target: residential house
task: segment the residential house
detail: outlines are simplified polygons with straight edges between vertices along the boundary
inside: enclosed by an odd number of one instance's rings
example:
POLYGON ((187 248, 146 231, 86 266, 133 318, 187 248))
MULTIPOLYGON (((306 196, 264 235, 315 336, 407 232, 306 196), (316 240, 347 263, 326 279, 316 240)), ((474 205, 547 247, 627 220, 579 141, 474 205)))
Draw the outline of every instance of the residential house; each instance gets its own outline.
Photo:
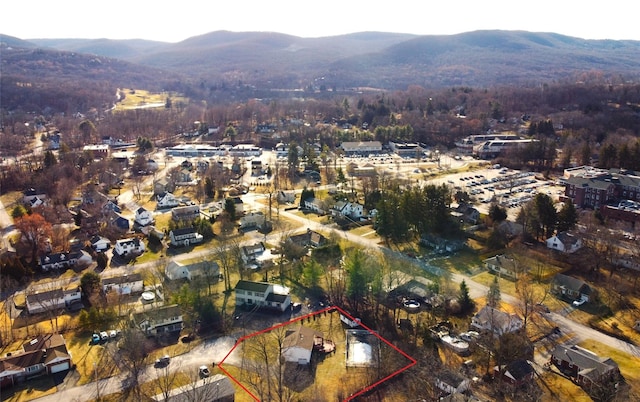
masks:
POLYGON ((551 293, 555 294, 558 297, 570 300, 581 300, 590 301, 594 299, 595 295, 595 289, 591 288, 587 283, 577 278, 576 278, 562 274, 557 274, 553 279, 551 285, 551 293))
POLYGON ((166 395, 162 393, 152 397, 151 400, 159 402, 191 402, 196 401, 219 402, 235 402, 235 389, 229 377, 219 374, 217 374, 204 380, 199 380, 170 390, 166 395))
POLYGON ((436 387, 446 394, 462 393, 468 390, 470 386, 470 380, 465 378, 461 375, 449 370, 445 370, 437 374, 435 383, 436 387))
POLYGON ((233 203, 235 207, 235 210, 236 216, 242 216, 244 213, 244 204, 241 198, 239 197, 232 197, 230 198, 233 203))
POLYGON ((477 224, 480 218, 480 212, 475 208, 471 205, 466 203, 461 203, 454 211, 459 218, 466 223, 474 225, 477 224))
POLYGON ((167 177, 163 177, 154 181, 153 185, 154 191, 154 195, 158 196, 168 192, 173 192, 175 189, 175 185, 172 180, 167 177))
POLYGON ((39 202, 41 203, 47 200, 47 196, 44 192, 40 191, 37 190, 33 188, 29 188, 23 192, 23 197, 22 202, 27 205, 33 205, 34 202, 39 202))
POLYGON ((44 271, 57 270, 71 268, 75 267, 77 265, 88 265, 92 260, 91 256, 86 251, 80 251, 65 253, 58 253, 50 254, 40 257, 39 261, 41 269, 44 271))
POLYGON ((242 246, 241 249, 241 257, 245 265, 250 265, 254 264, 257 266, 261 265, 258 262, 260 256, 265 252, 266 248, 263 242, 259 242, 252 245, 242 246))
POLYGON ((200 207, 197 205, 187 205, 189 206, 176 207, 171 210, 172 218, 175 221, 192 221, 200 216, 200 207))
POLYGON ((160 335, 173 333, 181 331, 184 325, 180 306, 176 305, 166 305, 150 310, 146 310, 141 312, 133 313, 131 319, 135 327, 139 328, 141 330, 148 336, 160 335))
POLYGON ((63 288, 58 285, 52 284, 48 289, 41 287, 36 290, 32 288, 27 290, 25 301, 28 314, 36 314, 48 311, 61 311, 75 302, 79 302, 82 296, 80 287, 74 285, 67 288, 63 288))
POLYGON ((91 236, 90 242, 92 249, 97 252, 100 252, 108 250, 111 246, 111 241, 107 238, 100 236, 96 234, 92 238, 91 236))
POLYGON ((114 290, 117 294, 124 295, 128 295, 134 293, 139 293, 143 291, 143 279, 141 273, 134 273, 126 275, 106 278, 102 279, 103 292, 108 293, 114 290))
POLYGON ((198 277, 203 277, 218 278, 220 274, 220 266, 214 261, 209 260, 207 261, 203 261, 187 264, 175 261, 172 261, 166 266, 165 271, 166 276, 171 280, 186 279, 190 281, 198 277))
POLYGON ((181 168, 183 169, 180 169, 176 176, 176 185, 187 185, 192 184, 193 180, 193 178, 190 169, 185 168, 181 168))
POLYGON ((277 201, 280 203, 294 203, 296 198, 296 195, 294 191, 282 191, 282 190, 277 192, 277 201))
POLYGON ((302 247, 319 247, 325 244, 327 240, 323 235, 317 232, 309 229, 304 233, 290 236, 287 240, 302 247))
POLYGON ((304 200, 303 205, 304 208, 311 211, 321 215, 325 214, 324 206, 324 202, 320 199, 313 197, 315 198, 309 198, 304 200))
POLYGON ((525 270, 516 260, 511 257, 503 255, 498 255, 488 258, 483 261, 488 271, 500 277, 507 278, 512 280, 516 280, 520 274, 522 274, 525 270))
POLYGON ((517 388, 532 382, 534 379, 535 371, 529 362, 523 359, 519 359, 501 367, 497 366, 494 367, 494 375, 498 376, 503 381, 517 388))
POLYGON ((317 343, 323 343, 323 333, 301 325, 295 329, 289 330, 286 331, 282 349, 282 356, 286 362, 291 362, 303 365, 310 365, 312 353, 317 343))
POLYGON ((620 376, 619 366, 611 358, 601 357, 586 349, 576 346, 557 345, 551 355, 551 362, 557 367, 566 375, 570 377, 582 387, 589 389, 594 385, 596 385, 611 381, 617 381, 620 376))
POLYGON ((65 340, 62 335, 56 334, 46 334, 37 336, 37 337, 23 344, 21 350, 9 353, 0 358, 0 387, 12 386, 34 377, 44 374, 53 374, 68 370, 72 367, 72 360, 71 355, 67 349, 65 340))
POLYGON ((161 209, 166 209, 173 208, 179 206, 180 202, 171 192, 165 192, 157 196, 157 204, 156 209, 160 210, 161 209))
POLYGON ((108 216, 112 212, 121 213, 122 211, 120 207, 114 202, 115 201, 109 200, 102 206, 102 212, 103 214, 108 216))
POLYGON ((235 287, 236 301, 236 306, 255 306, 277 310, 283 312, 290 306, 291 300, 289 289, 279 285, 265 282, 256 282, 240 280, 235 287))
POLYGON ((238 226, 240 230, 246 230, 254 228, 261 228, 265 223, 266 219, 264 213, 257 211, 259 212, 252 212, 240 218, 238 226))
POLYGON ((515 332, 519 330, 523 327, 523 321, 517 314, 504 312, 490 306, 486 304, 472 319, 471 326, 481 331, 491 332, 496 336, 500 336, 504 334, 515 332))
POLYGON ((199 243, 203 241, 203 236, 197 232, 197 230, 193 227, 185 227, 187 228, 174 229, 170 231, 169 235, 170 241, 170 245, 175 247, 179 247, 183 246, 186 247, 190 245, 199 243))
POLYGON ((133 257, 137 256, 141 254, 145 251, 145 246, 143 242, 138 238, 128 238, 116 240, 114 251, 114 256, 125 257, 133 257))
POLYGON ((153 214, 149 211, 142 207, 140 207, 136 210, 135 214, 134 221, 137 225, 142 226, 147 226, 153 223, 154 221, 153 214))
POLYGON ((349 218, 353 220, 358 220, 363 217, 364 213, 364 206, 358 203, 343 201, 339 201, 332 207, 331 212, 332 216, 337 217, 345 217, 349 218))
POLYGON ((111 212, 108 217, 108 219, 109 225, 123 231, 129 231, 130 229, 130 223, 129 219, 128 219, 119 213, 113 212, 111 212))
POLYGON ((565 253, 573 253, 582 248, 582 240, 577 236, 568 232, 561 232, 553 236, 552 236, 546 240, 546 244, 547 248, 553 249, 565 253))

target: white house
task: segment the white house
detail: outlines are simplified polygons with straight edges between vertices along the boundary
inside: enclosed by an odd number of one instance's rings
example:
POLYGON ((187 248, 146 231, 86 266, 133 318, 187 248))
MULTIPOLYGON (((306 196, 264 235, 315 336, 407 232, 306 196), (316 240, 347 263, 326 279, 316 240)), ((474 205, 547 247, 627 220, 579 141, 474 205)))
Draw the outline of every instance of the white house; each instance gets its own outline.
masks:
POLYGON ((172 261, 165 267, 165 275, 171 280, 186 279, 190 281, 195 278, 204 276, 213 277, 218 277, 220 273, 220 266, 214 261, 202 261, 190 264, 185 264, 176 261, 172 261))
POLYGON ((468 390, 470 386, 470 380, 465 378, 458 374, 448 370, 445 370, 437 375, 436 380, 436 387, 441 390, 445 393, 450 394, 458 393, 462 393, 468 390))
POLYGON ((94 235, 90 240, 91 246, 96 252, 101 252, 106 250, 110 248, 111 247, 111 243, 109 239, 98 235, 94 235))
POLYGON ((70 268, 79 265, 88 264, 92 262, 91 256, 83 250, 80 251, 67 253, 59 253, 51 254, 41 257, 40 258, 40 265, 42 270, 45 271, 56 270, 70 268))
POLYGON ((492 332, 496 336, 500 336, 504 334, 519 331, 523 326, 523 320, 515 314, 511 314, 496 309, 490 306, 486 305, 472 318, 471 326, 482 331, 492 332))
POLYGON ((324 214, 325 212, 323 208, 323 201, 317 198, 310 198, 305 200, 304 201, 304 208, 317 213, 320 214, 324 214))
POLYGON ((322 342, 324 335, 320 332, 304 326, 300 326, 295 329, 286 331, 284 340, 283 341, 282 356, 286 362, 291 362, 303 365, 307 365, 310 363, 313 350, 315 345, 322 342))
POLYGON ((133 273, 128 275, 106 278, 102 279, 102 283, 103 291, 106 293, 113 291, 121 295, 127 295, 133 293, 139 293, 143 291, 143 279, 141 274, 137 273, 133 273))
POLYGON ((239 229, 243 230, 253 228, 258 228, 262 227, 265 223, 266 219, 264 213, 257 211, 259 212, 252 212, 240 218, 239 223, 239 229))
POLYGON ((128 256, 136 256, 142 254, 145 250, 145 245, 140 239, 136 238, 128 238, 126 239, 121 239, 117 240, 114 249, 114 254, 121 257, 128 256))
POLYGON ((338 201, 333 207, 331 212, 333 216, 338 216, 347 217, 352 219, 357 220, 363 217, 364 213, 364 206, 358 203, 349 202, 345 201, 338 201))
POLYGON ((573 253, 582 248, 582 240, 576 236, 570 233, 566 232, 561 232, 551 237, 546 240, 546 244, 547 248, 553 249, 565 253, 573 253))
POLYGON ((203 236, 197 232, 195 228, 191 227, 176 229, 170 231, 169 235, 170 241, 170 245, 177 247, 184 246, 188 246, 192 244, 196 244, 203 241, 203 236))
POLYGON ((197 205, 187 205, 189 206, 176 207, 171 210, 172 215, 172 219, 176 221, 192 221, 200 216, 200 207, 197 205))
POLYGON ((153 223, 153 216, 151 212, 142 207, 140 207, 136 210, 134 220, 139 226, 146 226, 152 223, 153 223))
POLYGON ((236 306, 246 305, 251 306, 256 306, 274 309, 284 312, 290 306, 291 300, 289 289, 279 285, 263 282, 256 282, 240 280, 235 287, 236 301, 236 306))
POLYGON ((131 319, 134 325, 149 336, 158 335, 162 335, 166 333, 178 332, 182 330, 184 326, 182 314, 180 306, 176 305, 169 305, 156 308, 152 310, 148 310, 132 314, 131 319))
POLYGON ((68 289, 57 288, 43 291, 27 290, 26 302, 27 311, 31 314, 35 314, 50 311, 61 310, 73 303, 81 300, 81 290, 77 285, 68 289))
POLYGON ((156 209, 166 209, 173 208, 179 206, 180 202, 173 194, 169 192, 166 192, 162 194, 157 196, 157 204, 156 209))

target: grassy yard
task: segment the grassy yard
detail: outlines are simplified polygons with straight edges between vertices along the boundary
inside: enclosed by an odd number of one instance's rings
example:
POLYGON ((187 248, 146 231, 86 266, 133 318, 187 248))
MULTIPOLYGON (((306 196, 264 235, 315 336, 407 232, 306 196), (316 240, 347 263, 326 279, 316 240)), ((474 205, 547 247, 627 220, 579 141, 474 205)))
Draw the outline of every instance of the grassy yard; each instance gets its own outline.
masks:
POLYGON ((584 390, 569 380, 554 372, 543 372, 537 381, 543 393, 541 397, 541 401, 561 401, 584 402, 591 402, 592 400, 584 390))

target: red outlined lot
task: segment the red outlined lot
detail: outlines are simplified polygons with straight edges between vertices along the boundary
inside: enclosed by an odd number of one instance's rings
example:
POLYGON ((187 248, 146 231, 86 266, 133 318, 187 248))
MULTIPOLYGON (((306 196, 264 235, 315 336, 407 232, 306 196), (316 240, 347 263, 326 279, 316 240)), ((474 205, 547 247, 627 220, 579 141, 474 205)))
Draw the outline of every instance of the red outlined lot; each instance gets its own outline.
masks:
MULTIPOLYGON (((313 316, 336 311, 353 321, 357 320, 338 306, 331 306, 291 320, 239 338, 233 347, 222 360, 218 363, 218 367, 241 388, 256 401, 260 399, 254 395, 248 388, 229 373, 224 367, 225 361, 238 346, 244 341, 250 338, 267 333, 276 329, 298 322, 300 322, 313 316)), ((377 332, 360 323, 360 326, 409 361, 409 363, 388 375, 376 381, 372 384, 358 391, 351 394, 345 401, 350 401, 368 392, 383 383, 398 375, 416 364, 418 362, 384 338, 380 336, 377 332)))

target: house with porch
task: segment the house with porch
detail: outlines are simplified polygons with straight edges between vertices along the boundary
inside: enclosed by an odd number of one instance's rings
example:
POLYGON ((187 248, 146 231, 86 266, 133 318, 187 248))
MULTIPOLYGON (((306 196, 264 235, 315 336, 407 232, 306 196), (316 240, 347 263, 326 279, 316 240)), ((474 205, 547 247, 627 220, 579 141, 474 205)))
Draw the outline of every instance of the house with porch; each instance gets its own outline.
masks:
POLYGON ((131 320, 134 326, 138 328, 148 336, 156 336, 174 333, 178 333, 184 328, 183 318, 180 306, 174 304, 159 307, 149 310, 133 313, 131 316, 131 320))
POLYGON ((31 378, 39 376, 44 374, 49 375, 59 373, 68 370, 72 367, 72 359, 71 355, 67 349, 65 340, 62 335, 56 334, 45 334, 36 337, 23 344, 20 350, 8 353, 0 358, 0 385, 2 388, 12 386, 23 382, 31 378))
POLYGON ((323 333, 301 325, 294 329, 288 330, 286 331, 282 350, 282 356, 286 362, 296 363, 302 365, 306 365, 310 364, 312 354, 317 345, 324 343, 324 337, 323 333))
POLYGON ((239 280, 235 288, 235 292, 236 306, 245 306, 250 307, 257 306, 261 308, 266 308, 278 311, 283 312, 290 306, 291 300, 289 289, 280 285, 264 282, 256 282, 244 280, 239 280))
POLYGON ((199 234, 194 227, 185 227, 187 228, 174 229, 169 232, 170 245, 176 247, 186 247, 193 244, 197 244, 203 242, 203 235, 199 234))

